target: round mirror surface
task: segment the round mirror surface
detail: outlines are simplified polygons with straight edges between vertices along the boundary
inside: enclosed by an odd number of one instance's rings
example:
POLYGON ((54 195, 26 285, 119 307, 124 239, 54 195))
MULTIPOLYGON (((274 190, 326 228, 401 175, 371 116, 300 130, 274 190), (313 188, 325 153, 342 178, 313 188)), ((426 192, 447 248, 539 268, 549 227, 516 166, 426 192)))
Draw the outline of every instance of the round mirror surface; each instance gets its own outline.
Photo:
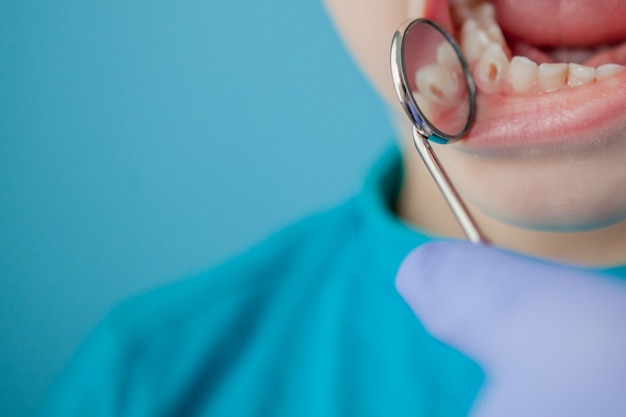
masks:
POLYGON ((467 132, 473 121, 475 106, 475 87, 468 67, 455 42, 445 31, 432 21, 424 19, 418 19, 407 24, 399 30, 394 39, 394 48, 399 48, 395 54, 395 59, 400 61, 391 69, 401 72, 400 77, 393 76, 403 85, 396 87, 407 112, 413 121, 428 138, 433 134, 446 141, 459 139, 467 132))

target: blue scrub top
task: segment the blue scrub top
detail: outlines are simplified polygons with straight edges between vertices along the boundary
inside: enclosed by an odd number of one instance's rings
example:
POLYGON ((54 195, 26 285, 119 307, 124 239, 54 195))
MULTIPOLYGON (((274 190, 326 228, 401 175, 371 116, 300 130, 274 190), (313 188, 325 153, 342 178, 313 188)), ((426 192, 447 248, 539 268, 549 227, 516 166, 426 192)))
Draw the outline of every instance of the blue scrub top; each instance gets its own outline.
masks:
POLYGON ((360 193, 339 207, 304 220, 277 233, 252 250, 215 269, 123 302, 96 328, 50 390, 42 406, 40 416, 275 416, 323 417, 341 416, 446 417, 466 415, 484 379, 479 367, 463 355, 431 338, 395 290, 394 277, 401 262, 411 249, 430 238, 405 226, 394 215, 392 210, 402 178, 399 152, 393 149, 374 168, 360 193))

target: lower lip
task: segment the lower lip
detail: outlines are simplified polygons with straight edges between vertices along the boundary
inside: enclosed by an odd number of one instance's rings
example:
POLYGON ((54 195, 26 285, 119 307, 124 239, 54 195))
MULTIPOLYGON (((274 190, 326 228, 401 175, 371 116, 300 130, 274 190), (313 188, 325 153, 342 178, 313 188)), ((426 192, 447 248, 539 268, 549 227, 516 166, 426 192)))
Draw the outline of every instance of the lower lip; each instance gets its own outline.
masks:
POLYGON ((457 145, 462 151, 475 154, 512 153, 526 151, 540 152, 544 149, 583 147, 608 145, 620 136, 625 137, 624 130, 626 126, 626 71, 620 74, 588 85, 540 95, 522 96, 478 95, 476 120, 471 132, 457 145))

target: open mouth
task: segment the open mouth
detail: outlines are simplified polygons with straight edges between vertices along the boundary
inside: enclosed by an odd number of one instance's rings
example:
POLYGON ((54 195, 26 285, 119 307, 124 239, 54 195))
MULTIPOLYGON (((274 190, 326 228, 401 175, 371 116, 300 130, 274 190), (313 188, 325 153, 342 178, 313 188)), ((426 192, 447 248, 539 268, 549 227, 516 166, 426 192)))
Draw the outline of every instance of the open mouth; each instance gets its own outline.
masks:
POLYGON ((551 0, 461 0, 427 2, 427 13, 454 34, 471 68, 478 92, 478 112, 474 128, 460 146, 471 152, 489 151, 495 148, 561 143, 575 146, 593 143, 593 146, 626 137, 622 132, 626 126, 626 25, 623 18, 626 14, 626 2, 615 0, 600 2, 580 0, 561 1, 551 0))

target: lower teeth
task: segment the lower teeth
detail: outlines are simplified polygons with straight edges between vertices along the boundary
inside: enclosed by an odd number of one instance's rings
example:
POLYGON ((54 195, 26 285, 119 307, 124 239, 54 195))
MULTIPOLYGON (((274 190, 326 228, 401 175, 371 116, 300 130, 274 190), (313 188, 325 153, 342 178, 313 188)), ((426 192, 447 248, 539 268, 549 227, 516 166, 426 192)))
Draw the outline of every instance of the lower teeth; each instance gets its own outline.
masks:
POLYGON ((512 60, 509 69, 509 78, 514 92, 523 93, 529 91, 534 86, 535 82, 538 78, 538 65, 533 61, 525 57, 515 56, 512 60))
POLYGON ((568 84, 570 87, 574 87, 590 83, 594 81, 595 79, 596 72, 595 68, 577 64, 571 62, 568 66, 568 84))
POLYGON ((564 63, 544 63, 538 66, 538 79, 540 84, 544 91, 548 92, 557 90, 564 86, 568 79, 568 65, 564 63))
POLYGON ((499 44, 491 44, 486 49, 485 53, 481 56, 476 65, 474 71, 476 75, 475 80, 478 88, 483 92, 490 94, 499 93, 502 89, 504 79, 509 70, 510 65, 508 58, 499 44))
POLYGON ((558 90, 565 86, 576 87, 607 78, 623 71, 626 67, 615 64, 608 64, 595 68, 573 63, 538 64, 526 57, 511 57, 500 28, 495 19, 495 7, 488 1, 452 0, 452 15, 458 23, 462 19, 460 34, 461 48, 473 71, 478 90, 483 93, 491 94, 503 92, 511 92, 519 94, 538 93, 545 93, 558 90))
POLYGON ((596 80, 601 80, 612 76, 621 72, 625 69, 623 66, 615 64, 605 64, 600 66, 596 70, 596 80))

